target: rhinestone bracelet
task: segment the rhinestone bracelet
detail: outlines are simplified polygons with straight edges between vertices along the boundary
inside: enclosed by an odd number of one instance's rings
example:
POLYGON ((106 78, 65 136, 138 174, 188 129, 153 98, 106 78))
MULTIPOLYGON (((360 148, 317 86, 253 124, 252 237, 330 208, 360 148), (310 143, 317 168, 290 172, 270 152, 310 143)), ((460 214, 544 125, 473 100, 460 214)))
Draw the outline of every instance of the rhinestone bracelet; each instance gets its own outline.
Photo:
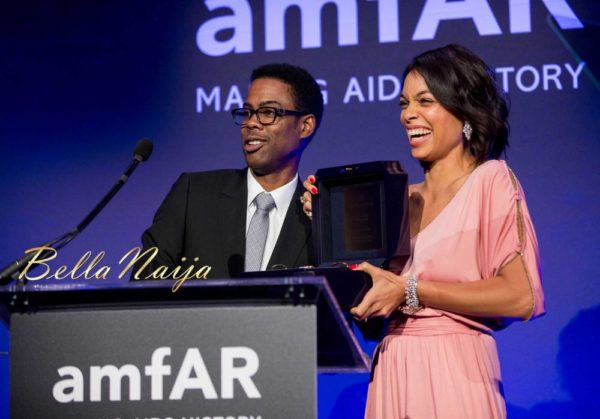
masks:
POLYGON ((420 305, 419 299, 417 293, 418 280, 415 275, 411 275, 406 279, 405 290, 405 305, 401 309, 402 313, 409 315, 413 315, 424 307, 420 305))

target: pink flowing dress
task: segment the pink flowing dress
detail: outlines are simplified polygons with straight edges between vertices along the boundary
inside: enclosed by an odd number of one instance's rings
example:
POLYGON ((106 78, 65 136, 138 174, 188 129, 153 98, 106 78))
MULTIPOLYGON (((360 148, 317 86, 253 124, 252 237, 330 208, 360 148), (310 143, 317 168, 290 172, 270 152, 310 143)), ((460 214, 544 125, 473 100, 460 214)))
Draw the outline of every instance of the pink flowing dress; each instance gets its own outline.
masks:
MULTIPOLYGON (((390 320, 387 333, 375 352, 365 415, 369 419, 489 419, 506 417, 500 370, 495 343, 490 331, 506 326, 511 319, 484 319, 468 317, 437 309, 426 308, 411 316, 405 316, 398 310, 390 320)), ((496 275, 501 268, 516 257, 520 257, 526 269, 534 302, 529 318, 544 314, 544 305, 540 277, 537 241, 521 187, 504 161, 492 160, 477 167, 439 215, 412 240, 412 255, 402 272, 416 274, 420 281, 467 282, 484 280, 496 275)))

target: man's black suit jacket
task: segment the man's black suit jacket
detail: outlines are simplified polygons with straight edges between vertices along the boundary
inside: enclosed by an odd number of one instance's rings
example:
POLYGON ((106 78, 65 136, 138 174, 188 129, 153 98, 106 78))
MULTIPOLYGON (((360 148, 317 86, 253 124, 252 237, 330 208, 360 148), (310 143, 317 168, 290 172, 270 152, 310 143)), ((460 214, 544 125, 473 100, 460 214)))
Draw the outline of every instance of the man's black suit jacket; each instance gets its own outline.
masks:
MULTIPOLYGON (((142 235, 143 249, 155 246, 159 248, 159 254, 140 276, 142 278, 160 265, 171 267, 179 266, 183 268, 193 265, 197 268, 205 265, 212 266, 208 278, 236 277, 244 270, 247 198, 247 169, 241 170, 222 170, 182 174, 173 186, 155 215, 152 225, 142 235), (184 256, 186 261, 182 262, 184 256)), ((290 268, 312 264, 311 226, 309 220, 303 213, 299 197, 303 192, 302 184, 298 183, 270 260, 267 268, 290 268)))

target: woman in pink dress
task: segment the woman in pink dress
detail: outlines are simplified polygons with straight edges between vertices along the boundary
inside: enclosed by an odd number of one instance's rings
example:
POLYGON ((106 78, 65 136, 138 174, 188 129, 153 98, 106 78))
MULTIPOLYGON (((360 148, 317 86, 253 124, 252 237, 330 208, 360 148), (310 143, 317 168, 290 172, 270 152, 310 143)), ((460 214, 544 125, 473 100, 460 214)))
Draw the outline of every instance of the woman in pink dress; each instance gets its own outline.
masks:
MULTIPOLYGON (((424 169, 424 182, 409 187, 412 256, 405 266, 386 271, 364 262, 356 268, 372 275, 373 287, 352 312, 357 320, 366 321, 373 317, 389 317, 387 333, 376 350, 365 415, 369 419, 489 419, 506 417, 499 363, 492 332, 516 320, 529 320, 544 313, 543 293, 541 288, 537 241, 521 186, 505 162, 497 159, 504 151, 508 139, 507 106, 495 84, 491 71, 481 59, 464 47, 449 45, 425 53, 413 59, 405 71, 401 101, 401 122, 406 130, 413 158, 418 159, 424 169)), ((310 212, 310 195, 304 194, 305 211, 310 212)), ((314 187, 308 179, 305 184, 309 190, 314 187)))

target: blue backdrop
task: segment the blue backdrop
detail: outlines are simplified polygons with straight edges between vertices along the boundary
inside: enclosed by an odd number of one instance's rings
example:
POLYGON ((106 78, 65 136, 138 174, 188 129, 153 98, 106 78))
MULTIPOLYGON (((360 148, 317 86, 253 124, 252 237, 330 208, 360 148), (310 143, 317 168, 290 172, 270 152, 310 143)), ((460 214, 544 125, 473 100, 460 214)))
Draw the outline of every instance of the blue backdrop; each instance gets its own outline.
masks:
MULTIPOLYGON (((158 0, 48 2, 35 0, 3 4, 0 44, 0 139, 0 190, 5 199, 0 209, 0 265, 22 256, 24 250, 51 239, 76 225, 116 180, 129 161, 134 144, 142 135, 154 139, 155 151, 118 196, 76 241, 62 251, 51 266, 72 265, 86 250, 107 252, 102 264, 116 267, 107 281, 118 281, 118 259, 134 246, 179 172, 243 166, 239 134, 227 111, 241 104, 252 68, 268 62, 290 62, 307 68, 320 80, 327 102, 323 124, 300 164, 302 178, 322 167, 365 161, 397 159, 405 166, 413 183, 423 178, 419 165, 410 159, 406 137, 399 122, 400 73, 413 55, 454 41, 473 49, 489 63, 511 103, 511 145, 506 158, 524 186, 539 239, 548 315, 529 324, 515 324, 497 336, 511 418, 582 417, 597 410, 600 343, 596 332, 600 317, 600 293, 597 288, 600 226, 600 145, 599 66, 598 54, 600 7, 597 2, 570 0, 443 1, 355 0, 319 1, 267 0, 263 1, 219 0, 177 2, 158 0)), ((320 375, 319 380, 319 418, 361 418, 368 375, 320 375)), ((0 417, 8 415, 8 356, 0 355, 0 417)), ((0 327, 0 352, 9 351, 8 331, 0 327)))

